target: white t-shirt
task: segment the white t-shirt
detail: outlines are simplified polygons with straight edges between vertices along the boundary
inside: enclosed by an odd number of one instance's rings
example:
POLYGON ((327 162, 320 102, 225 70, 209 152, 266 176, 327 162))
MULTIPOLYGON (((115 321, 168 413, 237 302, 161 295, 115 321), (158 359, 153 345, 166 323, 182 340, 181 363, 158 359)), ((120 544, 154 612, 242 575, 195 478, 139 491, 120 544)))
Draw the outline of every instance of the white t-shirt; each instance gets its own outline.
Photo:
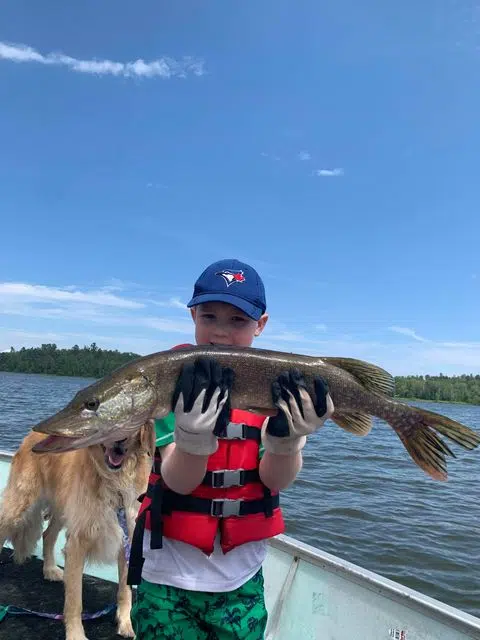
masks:
POLYGON ((218 592, 224 592, 231 591, 240 587, 257 573, 265 559, 267 552, 267 544, 265 540, 245 543, 224 554, 221 548, 218 534, 215 540, 213 553, 209 556, 199 549, 193 546, 183 542, 163 537, 163 548, 155 550, 150 549, 150 532, 145 528, 143 550, 145 561, 142 572, 142 577, 149 582, 168 585, 188 590, 218 592))

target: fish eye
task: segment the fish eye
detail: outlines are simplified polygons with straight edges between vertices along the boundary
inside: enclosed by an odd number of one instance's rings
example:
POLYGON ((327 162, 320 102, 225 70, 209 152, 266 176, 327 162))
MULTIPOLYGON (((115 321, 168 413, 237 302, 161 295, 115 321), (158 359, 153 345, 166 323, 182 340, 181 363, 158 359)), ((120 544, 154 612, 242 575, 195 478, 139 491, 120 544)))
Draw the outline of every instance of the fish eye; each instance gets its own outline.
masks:
POLYGON ((90 411, 95 411, 99 408, 100 402, 98 398, 93 398, 88 400, 87 400, 84 405, 85 408, 90 411))

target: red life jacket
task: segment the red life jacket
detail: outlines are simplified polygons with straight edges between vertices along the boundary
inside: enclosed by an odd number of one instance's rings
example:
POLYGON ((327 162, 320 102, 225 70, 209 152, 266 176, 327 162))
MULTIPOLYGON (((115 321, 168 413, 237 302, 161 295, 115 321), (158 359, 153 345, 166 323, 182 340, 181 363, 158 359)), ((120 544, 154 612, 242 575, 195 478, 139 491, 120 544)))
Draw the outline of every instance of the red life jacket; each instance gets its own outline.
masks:
POLYGON ((194 545, 208 555, 213 552, 215 537, 219 531, 221 548, 225 553, 247 542, 263 540, 285 532, 285 527, 277 493, 272 493, 261 481, 259 475, 259 451, 261 440, 261 430, 265 417, 247 411, 232 409, 227 430, 218 437, 218 450, 208 458, 207 471, 200 485, 188 496, 175 493, 165 485, 160 474, 160 454, 157 450, 146 494, 142 496, 132 547, 132 556, 129 571, 129 584, 138 584, 143 560, 137 555, 143 551, 137 545, 143 545, 143 533, 137 530, 144 527, 151 531, 151 549, 162 548, 162 536, 194 545), (136 580, 131 579, 135 572, 136 580))

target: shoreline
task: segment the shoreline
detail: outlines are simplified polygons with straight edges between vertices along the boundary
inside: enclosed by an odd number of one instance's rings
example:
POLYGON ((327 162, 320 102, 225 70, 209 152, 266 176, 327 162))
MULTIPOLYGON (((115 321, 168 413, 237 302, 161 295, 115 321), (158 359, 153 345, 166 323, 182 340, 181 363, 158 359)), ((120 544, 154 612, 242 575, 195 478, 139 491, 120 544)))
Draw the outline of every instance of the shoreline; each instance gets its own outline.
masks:
POLYGON ((450 404, 470 406, 480 406, 480 403, 474 403, 462 401, 446 400, 439 400, 422 398, 412 397, 406 397, 394 396, 394 399, 402 401, 430 402, 437 404, 450 404))

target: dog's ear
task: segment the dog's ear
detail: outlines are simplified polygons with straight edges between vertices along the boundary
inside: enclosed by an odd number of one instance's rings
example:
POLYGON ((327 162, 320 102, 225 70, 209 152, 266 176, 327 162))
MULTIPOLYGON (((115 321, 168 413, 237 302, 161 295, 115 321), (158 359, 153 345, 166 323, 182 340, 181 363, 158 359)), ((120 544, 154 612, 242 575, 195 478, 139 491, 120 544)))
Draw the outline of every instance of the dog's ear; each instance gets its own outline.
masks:
POLYGON ((149 456, 153 457, 155 450, 156 438, 154 420, 150 419, 140 428, 139 436, 141 449, 147 452, 149 456))

